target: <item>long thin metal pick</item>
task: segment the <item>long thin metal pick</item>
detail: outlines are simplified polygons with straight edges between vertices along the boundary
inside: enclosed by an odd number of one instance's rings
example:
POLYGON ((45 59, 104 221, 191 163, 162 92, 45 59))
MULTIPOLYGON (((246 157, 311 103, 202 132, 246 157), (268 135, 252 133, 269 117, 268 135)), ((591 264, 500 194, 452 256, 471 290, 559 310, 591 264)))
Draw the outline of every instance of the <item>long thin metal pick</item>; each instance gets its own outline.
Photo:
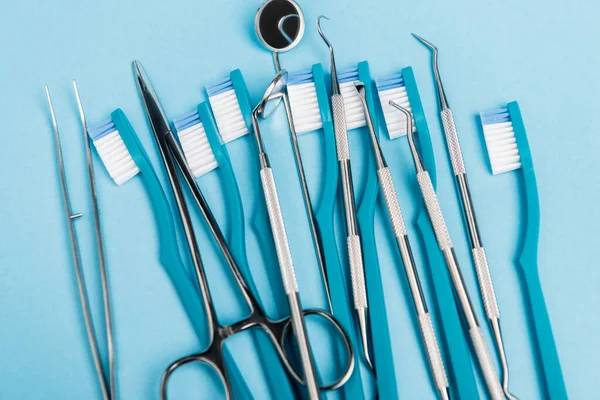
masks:
POLYGON ((116 382, 115 359, 111 306, 108 281, 103 242, 99 209, 97 199, 95 178, 93 162, 89 136, 88 135, 86 119, 76 81, 73 79, 73 86, 77 102, 84 139, 91 198, 94 216, 95 232, 100 271, 104 311, 106 336, 107 336, 107 348, 109 368, 109 378, 111 399, 116 400, 116 382))
POLYGON ((438 51, 437 47, 417 34, 412 33, 411 35, 418 40, 427 47, 429 48, 433 55, 432 60, 432 65, 433 71, 438 93, 440 106, 442 111, 449 108, 448 102, 446 96, 441 79, 439 71, 438 62, 438 51))
POLYGON ((81 259, 74 226, 74 220, 82 216, 81 213, 74 214, 72 211, 68 190, 59 132, 55 114, 48 87, 45 88, 48 105, 51 116, 56 147, 57 163, 59 171, 61 188, 64 202, 65 214, 68 223, 70 240, 79 294, 88 340, 104 400, 110 400, 111 398, 100 358, 97 340, 94 329, 90 311, 89 300, 81 266, 81 259))

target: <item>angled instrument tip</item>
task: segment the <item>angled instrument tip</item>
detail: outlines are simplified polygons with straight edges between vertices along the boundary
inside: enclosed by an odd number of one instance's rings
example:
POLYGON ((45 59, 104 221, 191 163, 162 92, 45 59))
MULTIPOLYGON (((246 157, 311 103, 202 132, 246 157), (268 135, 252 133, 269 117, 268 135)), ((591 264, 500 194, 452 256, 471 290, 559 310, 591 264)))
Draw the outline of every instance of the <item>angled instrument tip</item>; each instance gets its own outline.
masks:
POLYGON ((411 33, 412 36, 426 46, 432 50, 432 51, 437 52, 437 47, 422 37, 414 33, 411 33))
POLYGON ((439 104, 442 111, 448 109, 449 107, 445 92, 443 86, 440 76, 438 62, 438 48, 430 42, 415 33, 410 34, 424 45, 431 51, 432 55, 431 61, 437 90, 438 94, 439 104))
POLYGON ((391 100, 387 103, 391 106, 400 111, 405 115, 407 122, 406 126, 409 145, 413 159, 417 172, 421 172, 425 170, 424 166, 415 142, 413 134, 413 122, 412 113, 408 110, 391 100))

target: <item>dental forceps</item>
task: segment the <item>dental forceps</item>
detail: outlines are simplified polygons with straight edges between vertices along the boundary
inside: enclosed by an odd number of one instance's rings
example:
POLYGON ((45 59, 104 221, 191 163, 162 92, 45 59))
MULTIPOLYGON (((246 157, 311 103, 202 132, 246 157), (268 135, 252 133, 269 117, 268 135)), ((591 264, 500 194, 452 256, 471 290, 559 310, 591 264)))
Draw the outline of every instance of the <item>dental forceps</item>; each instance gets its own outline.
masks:
POLYGON ((441 251, 453 284, 454 292, 465 323, 467 327, 470 339, 482 372, 486 386, 492 399, 497 400, 504 399, 504 394, 492 358, 480 327, 468 293, 443 215, 429 175, 425 168, 417 148, 412 129, 412 113, 394 102, 389 100, 390 105, 403 113, 411 124, 408 133, 408 140, 411 153, 415 165, 418 184, 435 234, 436 240, 441 251))
MULTIPOLYGON (((272 341, 288 372, 300 383, 304 383, 302 377, 296 372, 285 351, 285 340, 291 327, 295 329, 293 318, 288 318, 278 321, 271 320, 262 309, 235 261, 219 226, 195 181, 193 174, 188 165, 170 126, 157 96, 141 64, 135 60, 133 67, 139 91, 156 141, 160 150, 180 212, 194 263, 194 276, 201 292, 203 304, 207 314, 209 337, 209 345, 205 351, 180 358, 169 365, 163 374, 160 391, 162 400, 167 400, 167 388, 170 377, 179 368, 190 363, 203 363, 212 367, 218 375, 224 386, 226 398, 231 400, 232 394, 231 380, 226 368, 223 347, 225 340, 238 333, 254 327, 261 327, 272 341), (219 322, 193 230, 182 188, 179 181, 178 172, 182 175, 213 236, 231 271, 250 311, 250 315, 242 320, 224 327, 219 322)), ((354 367, 354 356, 348 335, 332 316, 320 310, 300 310, 302 316, 314 315, 322 317, 335 328, 345 342, 348 358, 348 366, 341 379, 331 384, 323 386, 321 390, 332 390, 343 386, 350 376, 354 367)))
POLYGON ((331 67, 331 83, 332 91, 331 100, 336 144, 343 202, 347 240, 347 250, 351 276, 355 311, 356 311, 363 349, 363 355, 370 368, 374 371, 369 351, 367 321, 367 295, 366 291, 362 249, 356 215, 354 190, 351 169, 350 157, 344 100, 341 91, 337 75, 337 71, 333 47, 321 30, 320 20, 329 18, 320 15, 317 20, 317 28, 319 34, 326 44, 329 50, 331 67))
POLYGON ((81 264, 81 257, 74 224, 75 220, 82 217, 82 213, 73 213, 68 189, 58 125, 48 86, 45 87, 47 101, 51 117, 55 142, 55 148, 66 217, 69 229, 69 235, 79 295, 88 340, 99 383, 101 387, 102 395, 105 400, 116 400, 116 379, 111 307, 104 253, 103 240, 101 230, 100 215, 97 201, 95 179, 92 156, 83 110, 76 82, 72 81, 78 104, 85 142, 87 168, 90 187, 95 229, 96 243, 98 253, 104 313, 109 368, 107 380, 100 356, 99 347, 90 309, 89 297, 81 264))
MULTIPOLYGON (((370 111, 365 96, 365 85, 361 82, 356 82, 355 86, 358 92, 363 107, 375 157, 378 180, 385 202, 387 211, 404 267, 418 320, 422 338, 434 382, 442 400, 449 400, 448 381, 438 343, 422 289, 402 213, 394 185, 392 176, 381 148, 375 129, 370 111)), ((410 119, 408 128, 412 130, 412 121, 410 119)))
POLYGON ((440 115, 453 170, 460 195, 463 212, 468 229, 472 252, 472 256, 476 269, 480 291, 488 320, 492 328, 495 343, 500 359, 503 372, 503 390, 508 400, 519 400, 509 392, 509 368, 501 331, 500 320, 500 313, 490 272, 486 255, 479 230, 469 187, 465 166, 452 111, 449 105, 440 76, 438 62, 438 49, 433 44, 416 34, 411 34, 432 52, 432 66, 434 73, 434 78, 439 99, 440 115))

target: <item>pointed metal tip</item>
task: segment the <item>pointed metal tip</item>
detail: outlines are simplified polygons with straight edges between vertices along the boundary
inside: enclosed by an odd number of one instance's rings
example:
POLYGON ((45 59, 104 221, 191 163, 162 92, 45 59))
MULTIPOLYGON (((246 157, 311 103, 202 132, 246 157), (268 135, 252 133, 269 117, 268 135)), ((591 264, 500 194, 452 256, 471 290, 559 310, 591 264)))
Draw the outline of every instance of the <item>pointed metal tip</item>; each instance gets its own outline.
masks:
POLYGON ((437 47, 422 37, 414 33, 411 33, 412 36, 426 46, 432 50, 432 51, 437 52, 437 47))
POLYGON ((320 21, 323 19, 328 20, 330 20, 327 16, 323 15, 319 15, 317 18, 317 25, 320 25, 320 21))

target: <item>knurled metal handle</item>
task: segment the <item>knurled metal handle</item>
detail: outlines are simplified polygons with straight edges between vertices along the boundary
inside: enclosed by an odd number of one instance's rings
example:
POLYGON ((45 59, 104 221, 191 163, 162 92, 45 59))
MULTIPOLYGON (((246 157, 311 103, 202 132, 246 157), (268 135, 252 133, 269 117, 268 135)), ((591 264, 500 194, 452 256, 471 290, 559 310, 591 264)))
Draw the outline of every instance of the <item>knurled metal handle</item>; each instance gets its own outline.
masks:
POLYGON ((355 309, 360 309, 367 308, 367 296, 366 292, 364 270, 360 238, 358 235, 350 235, 347 239, 350 269, 353 294, 355 309))
POLYGON ((476 269, 477 275, 486 313, 489 319, 496 319, 500 317, 500 314, 494 289, 489 268, 485 251, 483 247, 480 247, 472 249, 472 253, 476 269))
POLYGON ((492 400, 502 400, 505 398, 495 366, 488 348, 485 342, 482 331, 479 327, 473 327, 469 331, 473 346, 487 387, 492 400))
POLYGON ((382 190, 386 206, 390 219, 393 231, 396 238, 401 238, 406 235, 406 229, 405 224, 391 175, 389 168, 385 167, 377 171, 378 176, 382 190))
POLYGON ((350 158, 346 120, 346 115, 343 96, 341 95, 332 95, 331 99, 332 103, 335 136, 337 156, 339 161, 347 160, 350 158))
POLYGON ((453 169, 455 175, 465 174, 465 168, 456 128, 452 111, 449 109, 444 109, 441 113, 442 124, 446 139, 448 149, 450 156, 453 169))
POLYGON ((419 316, 419 322, 426 349, 432 372, 436 386, 441 390, 448 387, 448 381, 438 343, 429 313, 426 313, 419 316))
POLYGON ((298 293, 298 288, 295 273, 282 213, 274 180, 272 169, 267 167, 260 170, 261 181, 265 197, 269 219, 277 254, 284 286, 286 294, 298 293))
POLYGON ((452 248, 452 244, 448 230, 434 189, 431 180, 427 171, 417 173, 417 178, 424 200, 439 246, 442 251, 452 248))

